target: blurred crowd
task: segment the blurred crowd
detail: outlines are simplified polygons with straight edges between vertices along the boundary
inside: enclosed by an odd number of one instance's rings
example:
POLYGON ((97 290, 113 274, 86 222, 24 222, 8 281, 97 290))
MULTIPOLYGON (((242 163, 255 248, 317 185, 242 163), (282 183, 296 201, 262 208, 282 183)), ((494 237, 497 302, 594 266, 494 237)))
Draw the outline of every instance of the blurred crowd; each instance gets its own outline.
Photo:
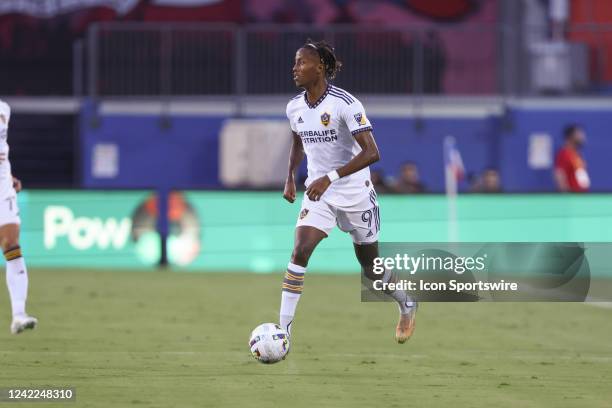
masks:
MULTIPOLYGON (((576 124, 568 124, 563 131, 564 144, 556 153, 554 161, 553 179, 558 192, 584 193, 589 191, 590 185, 590 178, 587 169, 586 161, 581 152, 586 142, 586 134, 583 128, 576 124)), ((402 164, 397 175, 385 175, 383 171, 374 167, 371 171, 371 180, 377 192, 384 194, 388 193, 395 194, 414 194, 427 193, 427 187, 421 179, 417 163, 408 161, 402 164)), ((468 191, 474 193, 503 193, 500 174, 496 168, 490 167, 483 170, 479 173, 469 173, 467 177, 468 191)))
MULTIPOLYGON (((400 168, 397 176, 385 176, 381 170, 374 168, 371 172, 371 178, 376 190, 378 193, 405 194, 413 194, 428 193, 427 187, 421 179, 419 173, 417 164, 413 162, 405 162, 400 168)), ((499 171, 493 168, 486 168, 481 173, 475 174, 470 174, 468 178, 469 187, 469 191, 475 193, 499 193, 503 192, 501 185, 499 171)))

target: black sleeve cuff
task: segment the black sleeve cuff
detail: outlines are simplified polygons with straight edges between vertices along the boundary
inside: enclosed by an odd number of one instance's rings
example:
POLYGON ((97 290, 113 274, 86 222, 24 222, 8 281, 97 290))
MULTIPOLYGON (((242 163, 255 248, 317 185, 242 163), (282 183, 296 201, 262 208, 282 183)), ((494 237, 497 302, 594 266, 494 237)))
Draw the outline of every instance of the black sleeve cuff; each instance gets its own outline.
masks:
POLYGON ((363 128, 361 128, 357 129, 351 132, 353 136, 354 136, 359 133, 366 131, 371 131, 374 129, 370 126, 367 127, 363 128))

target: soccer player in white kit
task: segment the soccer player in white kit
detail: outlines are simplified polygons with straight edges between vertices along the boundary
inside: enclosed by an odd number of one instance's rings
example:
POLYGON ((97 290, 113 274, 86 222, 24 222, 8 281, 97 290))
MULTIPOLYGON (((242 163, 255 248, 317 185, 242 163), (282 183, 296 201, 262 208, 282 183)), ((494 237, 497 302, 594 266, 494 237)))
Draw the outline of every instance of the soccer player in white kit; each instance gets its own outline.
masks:
MULTIPOLYGON (((307 189, 303 197, 295 231, 294 247, 283 283, 280 313, 280 325, 290 333, 297 305, 302 292, 305 273, 309 259, 316 246, 337 225, 342 231, 350 233, 353 239, 356 256, 366 277, 371 280, 382 279, 373 272, 374 258, 378 257, 378 238, 380 226, 379 209, 376 194, 370 179, 369 165, 381 159, 372 132, 372 127, 360 102, 351 94, 329 83, 341 67, 332 47, 324 41, 315 42, 309 40, 296 53, 293 73, 296 86, 306 90, 289 101, 286 112, 294 136, 289 159, 289 171, 284 190, 284 198, 292 204, 296 197, 295 173, 306 153, 308 165, 307 189)), ((405 292, 399 291, 387 292, 398 303, 400 314, 399 322, 396 328, 396 340, 401 344, 411 336, 414 330, 417 305, 405 292)), ((396 277, 386 271, 382 277, 383 282, 395 281, 396 277)))
POLYGON ((34 329, 38 323, 36 318, 27 315, 25 309, 28 287, 28 277, 25 262, 19 244, 20 220, 16 195, 21 189, 21 182, 12 176, 9 158, 9 147, 7 142, 9 121, 11 112, 8 104, 0 100, 0 244, 6 260, 6 281, 9 292, 12 310, 12 322, 10 328, 11 334, 17 334, 27 329, 34 329))

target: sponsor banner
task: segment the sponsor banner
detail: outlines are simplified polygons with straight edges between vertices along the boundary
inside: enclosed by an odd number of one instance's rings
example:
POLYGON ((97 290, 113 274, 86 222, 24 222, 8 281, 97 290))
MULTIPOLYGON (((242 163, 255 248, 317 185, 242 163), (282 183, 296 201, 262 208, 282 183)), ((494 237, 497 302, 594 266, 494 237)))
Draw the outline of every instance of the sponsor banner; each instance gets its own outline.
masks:
MULTIPOLYGON (((193 236, 189 235, 181 239, 193 244, 175 246, 181 248, 197 246, 201 250, 182 255, 182 266, 192 271, 235 271, 272 272, 285 270, 292 251, 295 225, 299 217, 308 216, 301 212, 300 204, 303 193, 298 192, 296 203, 290 204, 283 199, 281 190, 274 192, 184 192, 183 196, 191 218, 199 223, 199 238, 195 244, 193 236)), ((466 242, 540 241, 545 242, 572 241, 589 241, 612 242, 612 195, 573 195, 531 194, 527 195, 460 195, 457 199, 457 223, 459 240, 466 242)), ((447 199, 442 195, 379 195, 381 228, 380 239, 385 242, 447 242, 449 237, 447 199)), ((359 274, 360 266, 356 260, 350 235, 335 229, 317 247, 309 262, 308 272, 359 274)))
POLYGON ((156 224, 156 208, 151 203, 151 193, 142 191, 23 191, 18 196, 22 223, 21 228, 21 245, 29 265, 51 267, 100 267, 123 268, 140 267, 157 264, 160 256, 160 245, 159 236, 155 230, 156 224))
MULTIPOLYGON (((18 195, 22 221, 22 245, 30 266, 135 268, 157 264, 161 254, 160 238, 157 232, 157 202, 152 191, 85 191, 29 190, 18 195)), ((170 193, 168 205, 169 236, 167 241, 168 259, 174 269, 198 272, 232 271, 241 272, 275 272, 285 270, 292 251, 295 226, 299 216, 309 216, 300 212, 301 191, 293 205, 283 200, 281 192, 207 191, 185 191, 170 193)), ((612 242, 612 195, 535 195, 466 195, 457 197, 457 215, 458 239, 464 242, 584 242, 589 251, 595 249, 589 242, 612 242)), ((441 195, 379 195, 381 226, 380 237, 382 242, 444 242, 448 240, 448 214, 446 197, 441 195)), ((335 229, 319 244, 309 262, 308 273, 360 273, 361 269, 356 259, 350 235, 335 229)), ((593 267, 594 259, 586 251, 592 277, 612 277, 607 268, 593 267)))

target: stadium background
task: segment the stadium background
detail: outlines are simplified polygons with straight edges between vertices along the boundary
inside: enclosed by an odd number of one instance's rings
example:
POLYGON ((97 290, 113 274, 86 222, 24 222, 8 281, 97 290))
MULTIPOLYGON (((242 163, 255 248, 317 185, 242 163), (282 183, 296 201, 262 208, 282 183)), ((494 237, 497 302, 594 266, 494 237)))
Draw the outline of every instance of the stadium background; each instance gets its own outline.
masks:
MULTIPOLYGON (((273 271, 282 268, 290 246, 289 237, 294 213, 275 194, 241 193, 228 201, 241 204, 233 212, 220 211, 216 204, 233 195, 220 191, 281 190, 289 138, 284 115, 286 100, 296 93, 289 74, 295 50, 307 37, 324 38, 334 43, 346 66, 336 82, 361 98, 374 125, 383 160, 373 167, 388 179, 398 176, 402 163, 415 162, 428 193, 444 193, 443 137, 454 136, 469 176, 459 185, 459 192, 470 192, 469 182, 487 168, 497 169, 504 193, 554 193, 552 170, 554 153, 562 144, 562 128, 572 122, 583 126, 589 139, 584 152, 592 182, 591 193, 612 192, 608 163, 612 148, 608 126, 612 105, 608 97, 612 80, 612 8, 604 1, 543 2, 451 1, 431 3, 419 1, 309 1, 290 3, 279 1, 191 1, 183 2, 162 1, 84 2, 3 2, 0 52, 2 93, 14 109, 11 124, 11 156, 15 172, 30 189, 69 188, 72 194, 30 191, 21 201, 25 214, 24 235, 32 264, 87 266, 112 262, 119 267, 153 265, 161 258, 193 270, 228 269, 273 271), (95 191, 136 189, 162 195, 159 209, 150 201, 147 214, 155 220, 157 212, 170 215, 134 229, 117 245, 106 245, 104 231, 134 213, 148 195, 116 192, 117 206, 101 208, 95 191), (50 198, 71 208, 71 218, 47 211, 50 198), (211 262, 234 252, 246 254, 240 263, 211 262), (55 233, 58 247, 47 245, 40 237, 55 233), (161 245, 156 231, 173 239, 171 245, 161 245), (169 202, 171 190, 187 193, 169 202), (84 245, 73 245, 76 236, 86 239, 84 245), (77 222, 83 217, 95 223, 77 222), (182 212, 192 216, 182 221, 182 212)), ((420 198, 396 196, 382 199, 407 210, 386 210, 382 240, 420 240, 425 230, 433 241, 449 239, 444 230, 420 221, 419 235, 402 233, 417 215, 439 202, 439 212, 430 212, 430 223, 446 223, 443 197, 420 198)), ((520 201, 539 200, 511 218, 533 223, 539 206, 561 208, 559 218, 580 217, 590 209, 590 198, 576 199, 576 206, 564 214, 568 196, 540 198, 529 194, 520 201)), ((551 232, 541 240, 609 240, 609 213, 605 210, 591 228, 581 218, 563 235, 551 232)), ((471 228, 460 228, 461 240, 520 239, 503 228, 479 236, 471 228)), ((344 254, 330 268, 352 270, 341 240, 327 241, 327 250, 344 254)), ((503 207, 510 198, 506 195, 488 199, 503 207)))
MULTIPOLYGON (((10 370, 3 382, 76 384, 88 401, 169 406, 205 402, 253 403, 253 392, 240 387, 263 373, 251 365, 242 340, 258 322, 275 319, 281 275, 291 251, 296 208, 281 200, 290 132, 285 117, 285 102, 296 93, 290 76, 295 50, 309 37, 331 41, 345 65, 336 83, 364 101, 383 160, 373 167, 392 182, 405 162, 415 162, 427 194, 380 194, 383 241, 446 241, 452 238, 444 176, 443 139, 454 136, 468 176, 459 183, 456 237, 462 241, 612 241, 612 196, 610 119, 612 112, 612 4, 604 0, 448 0, 432 2, 417 0, 207 0, 39 1, 3 0, 0 5, 0 95, 13 107, 9 135, 13 172, 26 186, 19 199, 22 216, 22 244, 31 273, 30 310, 42 316, 40 332, 20 343, 5 343, 2 350, 10 370), (589 139, 583 151, 593 186, 587 194, 556 194, 552 173, 555 152, 563 144, 562 129, 572 122, 583 126, 589 139), (487 167, 499 171, 502 194, 476 194, 469 186, 487 167), (210 332, 228 324, 229 346, 210 332), (223 296, 242 284, 248 291, 237 300, 223 296), (202 386, 197 373, 218 384, 218 389, 202 386)), ((441 404, 478 405, 464 390, 474 386, 482 406, 606 406, 612 397, 602 386, 609 378, 609 310, 547 305, 457 307, 455 318, 441 305, 430 305, 420 316, 421 339, 410 344, 400 373, 421 373, 412 392, 427 407, 441 404), (447 385, 429 384, 429 376, 442 379, 447 385), (523 338, 507 334, 524 326, 523 338), (444 352, 432 354, 431 343, 444 352)), ((387 398, 362 395, 363 378, 345 374, 345 367, 379 377, 397 370, 398 351, 383 345, 373 354, 337 333, 338 321, 355 321, 364 344, 379 344, 383 328, 374 323, 383 307, 355 303, 358 270, 348 238, 336 230, 314 254, 303 311, 300 346, 282 370, 306 396, 304 405, 329 403, 328 396, 337 393, 346 404, 400 402, 406 398, 381 385, 387 398), (325 349, 318 324, 331 333, 335 345, 325 349), (351 303, 338 313, 333 304, 351 303), (353 295, 345 284, 354 282, 353 295)), ((265 374, 262 385, 274 390, 276 375, 265 374)), ((399 379, 388 386, 405 387, 399 379)))

